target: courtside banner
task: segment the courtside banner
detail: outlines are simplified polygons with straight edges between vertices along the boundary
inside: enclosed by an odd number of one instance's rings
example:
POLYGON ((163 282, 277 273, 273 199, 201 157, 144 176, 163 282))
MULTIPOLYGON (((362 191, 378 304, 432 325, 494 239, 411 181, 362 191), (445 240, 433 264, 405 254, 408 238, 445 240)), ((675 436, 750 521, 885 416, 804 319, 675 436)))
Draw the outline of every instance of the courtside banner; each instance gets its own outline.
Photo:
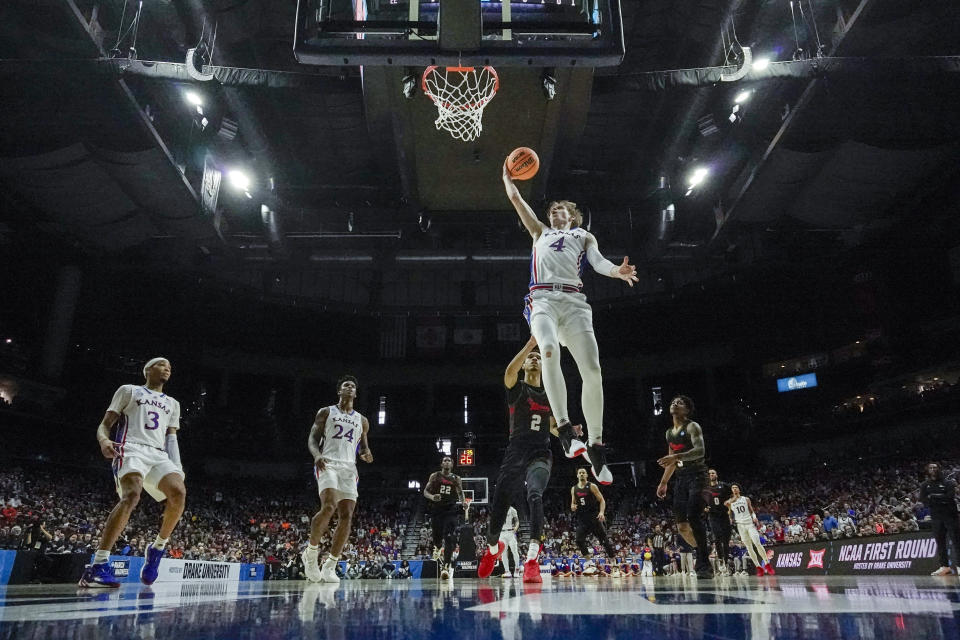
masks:
POLYGON ((241 564, 237 563, 168 559, 164 558, 160 564, 158 582, 171 582, 205 580, 216 580, 239 581, 241 572, 241 564))
POLYGON ((844 539, 811 543, 780 545, 767 548, 767 555, 779 575, 928 575, 939 567, 938 549, 936 541, 930 531, 901 534, 844 539))
POLYGON ((939 568, 938 547, 934 536, 928 532, 912 533, 832 541, 833 551, 828 572, 832 575, 857 575, 878 574, 927 575, 939 568))
POLYGON ((811 575, 825 575, 827 571, 827 565, 831 542, 825 542, 781 545, 766 548, 768 560, 772 563, 778 575, 792 576, 811 575))

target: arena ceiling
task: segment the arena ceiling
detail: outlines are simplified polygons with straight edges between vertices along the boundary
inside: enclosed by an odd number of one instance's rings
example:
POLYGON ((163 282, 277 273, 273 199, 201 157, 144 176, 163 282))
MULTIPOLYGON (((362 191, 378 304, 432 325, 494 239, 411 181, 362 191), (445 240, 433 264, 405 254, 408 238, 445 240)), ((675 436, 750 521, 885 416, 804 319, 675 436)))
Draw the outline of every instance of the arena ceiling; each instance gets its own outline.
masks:
MULTIPOLYGON (((299 66, 292 55, 295 0, 160 0, 144 3, 138 27, 131 30, 132 3, 119 0, 9 0, 0 6, 0 181, 2 188, 0 238, 13 248, 63 247, 80 257, 105 255, 134 264, 152 261, 229 273, 244 269, 346 269, 340 260, 358 255, 387 270, 402 256, 405 268, 431 268, 447 256, 479 257, 478 268, 501 268, 497 257, 522 263, 528 244, 499 185, 499 162, 513 144, 511 102, 501 94, 480 143, 440 151, 431 164, 422 131, 396 123, 397 106, 372 87, 393 81, 381 68, 299 66), (215 210, 202 206, 204 161, 247 170, 258 186, 251 195, 223 188, 215 210), (184 72, 185 55, 214 23, 217 30, 211 82, 192 82, 184 72), (203 115, 184 100, 188 89, 202 94, 203 115), (127 53, 136 33, 136 61, 127 53)), ((664 270, 683 269, 688 280, 702 279, 779 253, 783 247, 841 250, 931 219, 931 209, 956 212, 955 184, 960 183, 960 62, 955 25, 960 24, 960 4, 934 1, 841 0, 622 0, 627 53, 621 65, 589 71, 556 70, 561 83, 542 175, 525 187, 532 205, 557 196, 581 202, 606 254, 633 256, 653 288, 664 270), (738 41, 772 62, 735 82, 718 81, 728 57, 732 24, 738 41), (687 181, 698 166, 710 170, 705 181, 688 192, 687 181)), ((430 104, 419 95, 409 110, 429 118, 430 104)), ((524 71, 506 72, 519 85, 524 71)))

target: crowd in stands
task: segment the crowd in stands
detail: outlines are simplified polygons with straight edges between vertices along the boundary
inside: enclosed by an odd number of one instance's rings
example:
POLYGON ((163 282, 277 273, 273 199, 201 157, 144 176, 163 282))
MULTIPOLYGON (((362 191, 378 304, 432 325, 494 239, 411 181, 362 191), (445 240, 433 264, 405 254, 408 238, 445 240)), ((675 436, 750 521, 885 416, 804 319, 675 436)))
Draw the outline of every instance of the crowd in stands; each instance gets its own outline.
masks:
MULTIPOLYGON (((723 480, 738 482, 757 510, 765 543, 777 544, 918 531, 930 512, 919 500, 920 471, 927 459, 913 458, 894 461, 850 462, 795 468, 759 468, 731 477, 719 468, 723 480)), ((202 489, 188 490, 187 509, 170 542, 169 555, 175 558, 266 563, 274 577, 300 577, 299 554, 309 535, 310 519, 318 505, 312 486, 295 487, 254 482, 204 482, 202 489)), ((110 488, 110 477, 102 470, 48 466, 8 467, 0 473, 0 548, 36 549, 49 553, 94 552, 105 519, 117 500, 110 488)), ((344 557, 360 576, 360 562, 383 569, 388 562, 432 556, 428 518, 413 535, 418 536, 414 554, 400 558, 409 521, 422 504, 419 492, 380 492, 361 496, 354 515, 353 530, 344 557)), ((608 535, 619 556, 636 556, 661 533, 665 553, 669 556, 683 547, 669 512, 670 497, 660 502, 649 492, 625 485, 601 488, 607 499, 608 535)), ((545 493, 545 556, 567 558, 578 553, 574 539, 575 524, 566 491, 556 488, 545 493)), ((143 555, 145 545, 156 535, 162 506, 144 497, 114 551, 117 555, 143 555)), ((490 513, 478 504, 470 509, 478 550, 485 544, 490 513)), ((960 474, 960 463, 944 463, 945 476, 960 474)), ((960 460, 954 450, 941 450, 938 458, 960 460)), ((597 540, 590 538, 595 554, 604 555, 597 540)))
MULTIPOLYGON (((259 482, 206 483, 202 489, 188 490, 187 507, 168 547, 169 558, 266 563, 276 575, 299 575, 299 554, 309 535, 310 519, 319 506, 313 486, 294 488, 259 482)), ((93 553, 105 521, 118 496, 110 490, 111 477, 98 469, 50 467, 8 468, 0 473, 0 549, 34 549, 48 553, 93 553)), ((408 492, 381 494, 361 499, 354 514, 353 531, 343 557, 353 561, 398 560, 410 512, 419 497, 408 492)), ((113 552, 118 555, 141 555, 158 530, 162 508, 145 494, 113 552)))

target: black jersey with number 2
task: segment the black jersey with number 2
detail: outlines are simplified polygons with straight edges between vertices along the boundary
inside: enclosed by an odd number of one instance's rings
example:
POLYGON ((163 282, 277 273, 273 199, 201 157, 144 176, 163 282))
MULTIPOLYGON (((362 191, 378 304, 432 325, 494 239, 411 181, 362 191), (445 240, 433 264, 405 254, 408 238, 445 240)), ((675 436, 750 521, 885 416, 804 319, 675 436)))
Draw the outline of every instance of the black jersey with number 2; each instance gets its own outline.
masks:
POLYGON ((544 448, 550 449, 550 425, 551 411, 545 390, 541 387, 534 387, 522 381, 518 381, 514 387, 507 389, 507 399, 509 410, 510 444, 514 446, 522 444, 532 449, 544 448))

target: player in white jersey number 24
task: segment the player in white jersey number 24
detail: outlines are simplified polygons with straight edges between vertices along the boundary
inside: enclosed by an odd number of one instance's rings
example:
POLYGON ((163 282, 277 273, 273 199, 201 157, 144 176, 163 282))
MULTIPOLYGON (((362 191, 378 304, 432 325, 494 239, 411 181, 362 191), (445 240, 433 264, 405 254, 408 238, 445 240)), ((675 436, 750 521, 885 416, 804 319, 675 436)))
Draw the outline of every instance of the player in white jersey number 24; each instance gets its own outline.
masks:
POLYGON ((145 385, 123 385, 116 392, 97 430, 97 437, 103 457, 111 459, 116 488, 120 499, 107 518, 93 562, 86 566, 79 583, 80 587, 120 587, 109 560, 110 552, 126 525, 144 489, 158 502, 166 501, 161 525, 156 540, 146 547, 144 564, 140 573, 140 580, 149 586, 157 579, 161 560, 168 540, 183 513, 186 493, 177 437, 180 424, 180 407, 178 401, 163 393, 164 384, 171 378, 171 365, 167 359, 158 357, 147 362, 143 369, 145 385))
POLYGON ((338 404, 319 409, 308 438, 308 448, 314 459, 314 474, 317 481, 322 508, 312 518, 308 547, 301 554, 307 579, 313 582, 339 583, 336 566, 350 533, 352 518, 358 494, 357 489, 358 478, 356 460, 358 453, 361 460, 371 464, 373 457, 367 441, 369 421, 353 408, 357 392, 357 379, 346 374, 337 382, 338 404), (326 532, 334 512, 338 513, 338 524, 333 534, 330 550, 321 567, 318 562, 319 544, 326 532))
POLYGON ((636 269, 625 255, 622 264, 616 265, 602 256, 595 236, 581 227, 582 215, 574 203, 564 200, 551 202, 547 211, 549 226, 540 221, 514 184, 505 161, 502 176, 507 195, 532 238, 531 275, 524 313, 543 356, 543 384, 558 426, 559 436, 568 459, 584 454, 590 463, 594 477, 602 484, 612 484, 612 475, 606 464, 606 449, 602 443, 604 402, 599 354, 593 327, 592 310, 581 290, 583 269, 589 264, 599 275, 623 280, 632 287, 637 280, 636 269), (566 387, 560 364, 560 345, 566 346, 576 362, 582 379, 581 407, 587 424, 588 442, 586 447, 577 440, 568 415, 566 387))

